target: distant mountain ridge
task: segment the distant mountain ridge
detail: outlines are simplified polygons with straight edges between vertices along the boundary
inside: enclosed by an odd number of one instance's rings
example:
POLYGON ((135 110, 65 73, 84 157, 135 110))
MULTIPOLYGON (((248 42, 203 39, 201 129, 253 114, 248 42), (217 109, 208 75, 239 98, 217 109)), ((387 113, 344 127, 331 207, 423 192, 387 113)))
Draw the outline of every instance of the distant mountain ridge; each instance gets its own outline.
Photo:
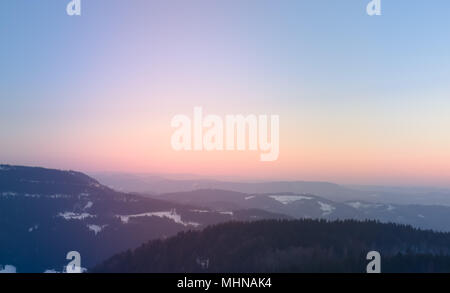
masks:
POLYGON ((359 198, 362 193, 369 195, 371 192, 351 190, 333 183, 323 182, 294 181, 260 182, 238 182, 210 180, 184 180, 167 179, 156 175, 148 176, 143 175, 111 174, 94 174, 95 177, 106 185, 118 190, 133 192, 156 194, 170 193, 190 191, 202 189, 207 189, 226 190, 245 193, 291 192, 296 193, 306 193, 317 194, 336 201, 344 201, 359 198))
POLYGON ((283 214, 296 219, 315 219, 338 220, 350 219, 363 221, 368 220, 375 220, 387 223, 394 223, 410 225, 417 228, 439 231, 450 231, 450 207, 444 206, 418 205, 407 205, 376 203, 358 200, 353 200, 342 202, 337 202, 310 193, 263 193, 249 194, 231 191, 202 189, 193 191, 171 193, 154 196, 152 198, 168 200, 176 203, 194 205, 217 210, 259 209, 278 214, 283 214))
POLYGON ((186 179, 189 176, 178 176, 112 173, 97 173, 91 175, 104 184, 118 190, 129 192, 136 192, 144 194, 158 194, 182 192, 204 189, 211 189, 232 191, 251 194, 258 193, 294 193, 299 194, 306 193, 315 195, 335 202, 360 201, 375 203, 409 205, 407 204, 424 205, 441 205, 450 206, 450 190, 441 188, 395 188, 371 186, 346 186, 328 182, 292 181, 275 181, 255 182, 233 181, 224 181, 196 178, 186 179))

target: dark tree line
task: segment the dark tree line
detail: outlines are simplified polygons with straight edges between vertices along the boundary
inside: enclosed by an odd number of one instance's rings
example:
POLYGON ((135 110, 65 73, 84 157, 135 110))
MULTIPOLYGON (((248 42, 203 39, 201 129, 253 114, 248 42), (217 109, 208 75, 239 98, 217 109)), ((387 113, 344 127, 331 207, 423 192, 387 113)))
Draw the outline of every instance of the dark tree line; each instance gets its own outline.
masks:
POLYGON ((382 254, 382 272, 450 272, 450 234, 418 230, 408 226, 393 224, 383 224, 373 221, 360 222, 351 220, 330 222, 314 220, 268 220, 250 223, 232 222, 208 227, 201 231, 187 231, 167 239, 150 241, 133 251, 129 250, 111 258, 91 271, 96 272, 123 272, 127 273, 142 272, 272 272, 353 272, 364 273, 368 262, 365 257, 369 251, 376 250, 382 254))

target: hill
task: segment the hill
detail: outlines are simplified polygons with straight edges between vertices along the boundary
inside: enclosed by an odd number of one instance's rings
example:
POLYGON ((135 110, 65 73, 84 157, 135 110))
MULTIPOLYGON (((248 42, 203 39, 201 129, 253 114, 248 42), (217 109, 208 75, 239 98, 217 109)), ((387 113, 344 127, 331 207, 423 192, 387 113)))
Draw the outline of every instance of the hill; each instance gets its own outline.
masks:
POLYGON ((368 251, 376 250, 382 254, 382 272, 450 272, 450 234, 418 230, 411 227, 393 224, 383 224, 371 221, 357 222, 352 220, 329 222, 322 220, 268 220, 249 223, 229 223, 216 225, 200 231, 182 232, 168 239, 150 241, 139 248, 121 253, 94 268, 92 272, 123 273, 198 273, 202 272, 237 273, 260 273, 349 272, 364 273, 368 262, 366 258, 368 251))
POLYGON ((159 199, 153 199, 116 191, 102 185, 94 179, 80 172, 18 166, 0 165, 0 266, 11 266, 16 268, 18 272, 28 272, 61 271, 68 262, 65 257, 70 250, 80 252, 83 267, 90 267, 121 251, 137 247, 148 240, 169 237, 181 231, 191 229, 200 229, 209 225, 232 220, 248 221, 269 218, 288 218, 285 216, 255 209, 236 210, 232 212, 201 208, 194 205, 179 204, 159 199))
POLYGON ((448 232, 450 231, 450 207, 434 205, 404 205, 385 203, 376 203, 359 200, 336 202, 310 193, 290 193, 286 192, 251 194, 229 191, 208 189, 149 196, 156 199, 162 199, 181 204, 189 204, 218 210, 231 211, 245 209, 259 209, 274 213, 281 214, 297 219, 307 218, 312 219, 339 220, 349 219, 358 220, 374 220, 386 223, 395 223, 409 225, 417 228, 448 232))

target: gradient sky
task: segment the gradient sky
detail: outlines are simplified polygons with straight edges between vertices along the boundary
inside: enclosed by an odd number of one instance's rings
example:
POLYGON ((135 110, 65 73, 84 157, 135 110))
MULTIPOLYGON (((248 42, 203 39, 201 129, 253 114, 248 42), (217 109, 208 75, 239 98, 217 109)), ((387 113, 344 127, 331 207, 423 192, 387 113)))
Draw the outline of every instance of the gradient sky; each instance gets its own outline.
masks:
POLYGON ((450 0, 382 0, 382 17, 369 17, 364 10, 369 0, 159 0, 82 0, 82 17, 68 17, 64 8, 70 0, 4 0, 0 7, 0 162, 87 171, 107 171, 185 173, 240 176, 244 178, 317 180, 358 184, 433 185, 450 187, 450 0), (277 162, 263 163, 259 161, 259 152, 176 152, 171 149, 170 138, 173 132, 169 122, 175 114, 192 115, 193 106, 202 106, 206 114, 279 114, 281 126, 280 156, 277 162))

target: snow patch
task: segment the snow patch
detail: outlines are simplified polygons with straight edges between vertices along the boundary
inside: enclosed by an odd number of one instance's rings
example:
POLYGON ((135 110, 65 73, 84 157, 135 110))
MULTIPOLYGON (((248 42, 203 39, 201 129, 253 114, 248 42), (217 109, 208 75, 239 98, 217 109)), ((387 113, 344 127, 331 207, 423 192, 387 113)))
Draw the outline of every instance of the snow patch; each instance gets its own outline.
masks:
POLYGON ((0 265, 0 273, 5 273, 10 274, 17 273, 16 267, 15 267, 11 265, 6 265, 4 266, 0 265))
POLYGON ((60 272, 59 272, 53 269, 50 269, 43 272, 46 274, 51 274, 62 273, 60 272))
POLYGON ((59 213, 58 216, 63 218, 67 220, 83 220, 89 218, 95 217, 95 216, 88 213, 79 213, 69 212, 65 212, 63 213, 59 213))
POLYGON ((146 217, 151 217, 153 216, 163 218, 167 218, 173 221, 178 224, 180 224, 184 226, 192 226, 197 227, 201 225, 199 223, 191 222, 183 222, 180 215, 176 213, 176 210, 171 210, 173 211, 153 212, 145 213, 133 215, 117 215, 124 224, 128 223, 131 218, 146 217))
POLYGON ((346 203, 350 206, 356 209, 365 208, 363 209, 369 208, 373 205, 359 202, 349 202, 351 203, 346 203))
POLYGON ((395 210, 395 207, 391 205, 388 205, 387 210, 387 211, 391 211, 395 210))
POLYGON ((31 227, 28 229, 28 232, 32 232, 38 229, 39 227, 39 225, 35 225, 31 227))
POLYGON ((48 198, 54 199, 69 198, 70 198, 70 195, 62 194, 52 194, 54 195, 49 195, 48 198))
POLYGON ((303 200, 309 200, 313 199, 312 197, 299 195, 271 195, 269 197, 285 205, 289 204, 296 201, 303 200))
POLYGON ((210 213, 210 211, 209 210, 205 210, 193 209, 195 210, 190 210, 191 212, 200 213, 210 213))
POLYGON ((96 235, 102 231, 102 230, 108 226, 109 225, 102 225, 102 226, 91 224, 92 225, 87 225, 87 226, 89 230, 94 232, 95 234, 96 235))
POLYGON ((425 216, 421 214, 419 214, 418 217, 421 218, 425 218, 425 216))
POLYGON ((323 212, 322 215, 325 216, 331 214, 335 209, 335 207, 329 204, 324 203, 319 201, 318 203, 320 206, 321 211, 323 212))
POLYGON ((248 200, 255 198, 255 196, 248 196, 243 199, 248 200))
POLYGON ((7 197, 7 198, 9 197, 13 197, 17 196, 17 193, 8 191, 6 192, 4 192, 0 193, 1 197, 7 197))
POLYGON ((346 204, 356 209, 362 209, 375 208, 379 208, 385 206, 382 204, 376 204, 378 203, 373 204, 369 203, 355 202, 350 202, 346 204))
MULTIPOLYGON (((41 194, 32 194, 26 193, 22 195, 27 198, 46 198, 55 199, 68 198, 72 197, 70 195, 62 194, 43 195, 41 194)), ((5 198, 15 197, 19 195, 18 193, 9 191, 5 191, 7 192, 0 192, 0 197, 7 197, 5 198)))
POLYGON ((235 214, 231 211, 223 211, 219 212, 220 214, 233 216, 235 214))
POLYGON ((83 210, 86 210, 92 208, 93 204, 93 203, 94 202, 90 201, 84 206, 83 210))
POLYGON ((41 195, 39 194, 25 194, 24 196, 28 198, 41 198, 41 195))

